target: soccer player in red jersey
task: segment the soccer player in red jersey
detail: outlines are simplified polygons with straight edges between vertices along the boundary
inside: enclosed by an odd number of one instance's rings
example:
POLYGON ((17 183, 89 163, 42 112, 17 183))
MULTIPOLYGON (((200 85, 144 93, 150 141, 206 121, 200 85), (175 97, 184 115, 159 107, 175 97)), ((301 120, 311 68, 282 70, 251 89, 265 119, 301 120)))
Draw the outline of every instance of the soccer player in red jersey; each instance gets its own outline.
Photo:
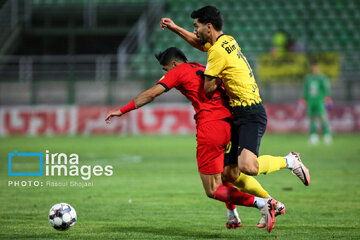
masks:
POLYGON ((192 104, 196 113, 193 118, 196 120, 197 134, 197 161, 201 179, 207 196, 211 198, 225 202, 228 209, 228 217, 227 228, 238 228, 241 224, 234 205, 239 205, 259 208, 263 216, 264 224, 274 226, 274 214, 282 214, 286 211, 284 206, 276 212, 273 205, 269 203, 268 199, 260 198, 240 191, 232 185, 222 180, 222 174, 224 167, 224 155, 225 149, 231 138, 231 131, 230 123, 231 113, 226 107, 226 103, 223 97, 224 92, 222 89, 218 89, 209 96, 203 88, 204 83, 203 74, 206 67, 198 63, 189 63, 183 52, 175 47, 171 47, 165 51, 155 55, 163 69, 167 72, 158 82, 155 86, 145 91, 119 110, 111 111, 105 119, 108 124, 111 118, 116 116, 119 117, 132 110, 139 108, 155 99, 156 97, 169 90, 175 88, 181 92, 192 104))

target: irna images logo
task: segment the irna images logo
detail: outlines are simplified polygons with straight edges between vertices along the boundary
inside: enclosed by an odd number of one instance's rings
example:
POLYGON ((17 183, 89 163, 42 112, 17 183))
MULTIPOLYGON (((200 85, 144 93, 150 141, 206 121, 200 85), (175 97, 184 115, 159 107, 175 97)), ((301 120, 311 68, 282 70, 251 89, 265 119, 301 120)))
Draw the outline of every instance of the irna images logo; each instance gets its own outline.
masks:
POLYGON ((15 149, 14 153, 8 153, 8 175, 11 176, 43 176, 43 153, 18 153, 17 149, 16 151, 15 149), (23 157, 38 157, 39 159, 40 171, 38 172, 13 172, 12 169, 12 161, 14 156, 23 157))
POLYGON ((19 153, 16 149, 14 152, 8 153, 8 175, 11 176, 76 176, 80 176, 84 180, 89 180, 93 176, 113 176, 113 166, 109 165, 104 166, 98 165, 90 166, 92 165, 79 165, 79 155, 75 153, 72 153, 68 155, 64 153, 51 153, 46 149, 45 154, 41 153, 19 153), (14 157, 20 158, 22 160, 18 164, 23 164, 27 162, 26 157, 34 157, 38 158, 38 163, 40 167, 39 172, 17 172, 13 170, 14 165, 13 163, 14 157), (42 160, 45 156, 45 162, 42 160))

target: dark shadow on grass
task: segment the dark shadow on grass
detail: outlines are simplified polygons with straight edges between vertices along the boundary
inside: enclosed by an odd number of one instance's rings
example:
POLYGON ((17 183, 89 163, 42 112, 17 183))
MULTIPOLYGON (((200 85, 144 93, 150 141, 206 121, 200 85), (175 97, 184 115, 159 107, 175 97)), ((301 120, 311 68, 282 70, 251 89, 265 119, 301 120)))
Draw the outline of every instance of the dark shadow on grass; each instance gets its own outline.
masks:
MULTIPOLYGON (((119 227, 115 226, 113 227, 105 227, 107 230, 116 232, 129 233, 145 233, 152 234, 157 236, 161 236, 182 237, 185 239, 193 238, 194 239, 234 239, 234 237, 248 238, 255 239, 253 238, 260 239, 268 239, 270 235, 267 234, 266 231, 262 234, 246 233, 248 232, 242 231, 245 229, 240 229, 236 230, 238 236, 234 236, 234 234, 220 233, 212 233, 204 231, 185 230, 180 228, 170 227, 165 228, 157 227, 157 228, 145 226, 131 227, 119 227)), ((272 238, 276 237, 273 234, 272 238)), ((233 231, 232 229, 228 231, 233 231)))
MULTIPOLYGON (((324 231, 325 233, 325 230, 331 232, 337 232, 342 231, 346 232, 352 230, 353 230, 357 231, 359 228, 355 226, 338 226, 330 225, 326 226, 320 225, 307 225, 301 227, 308 230, 321 231, 319 232, 324 231)), ((287 226, 285 225, 280 228, 279 226, 279 229, 292 231, 292 229, 295 230, 299 228, 298 226, 287 226)), ((351 233, 353 233, 352 231, 351 233)))

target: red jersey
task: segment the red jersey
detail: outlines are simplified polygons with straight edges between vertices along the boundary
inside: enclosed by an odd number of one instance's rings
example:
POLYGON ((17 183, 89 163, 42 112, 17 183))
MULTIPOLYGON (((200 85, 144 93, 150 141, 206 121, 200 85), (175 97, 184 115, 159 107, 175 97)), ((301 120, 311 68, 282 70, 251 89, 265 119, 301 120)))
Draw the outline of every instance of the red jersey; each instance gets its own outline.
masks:
POLYGON ((222 97, 223 91, 217 90, 213 93, 211 99, 208 98, 204 89, 204 81, 202 77, 203 73, 205 69, 205 66, 198 63, 184 63, 179 65, 173 69, 167 72, 157 83, 165 87, 167 91, 174 87, 182 93, 192 104, 196 113, 195 112, 194 118, 196 121, 197 125, 209 121, 223 119, 232 117, 230 112, 226 106, 226 101, 222 97))

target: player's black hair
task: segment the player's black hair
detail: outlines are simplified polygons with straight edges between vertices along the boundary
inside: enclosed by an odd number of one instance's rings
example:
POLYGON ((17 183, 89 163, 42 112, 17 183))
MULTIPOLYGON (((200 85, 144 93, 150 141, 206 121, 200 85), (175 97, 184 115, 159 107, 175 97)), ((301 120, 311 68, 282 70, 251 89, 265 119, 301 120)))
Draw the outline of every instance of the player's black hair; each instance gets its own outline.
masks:
POLYGON ((206 6, 192 12, 191 14, 191 18, 196 19, 198 19, 199 22, 203 24, 211 23, 216 31, 220 31, 222 30, 223 20, 221 12, 215 7, 213 6, 206 6))
POLYGON ((171 47, 162 52, 155 54, 155 56, 161 65, 164 66, 168 65, 171 61, 176 60, 182 61, 183 62, 187 62, 187 59, 184 53, 179 49, 175 47, 171 47))

